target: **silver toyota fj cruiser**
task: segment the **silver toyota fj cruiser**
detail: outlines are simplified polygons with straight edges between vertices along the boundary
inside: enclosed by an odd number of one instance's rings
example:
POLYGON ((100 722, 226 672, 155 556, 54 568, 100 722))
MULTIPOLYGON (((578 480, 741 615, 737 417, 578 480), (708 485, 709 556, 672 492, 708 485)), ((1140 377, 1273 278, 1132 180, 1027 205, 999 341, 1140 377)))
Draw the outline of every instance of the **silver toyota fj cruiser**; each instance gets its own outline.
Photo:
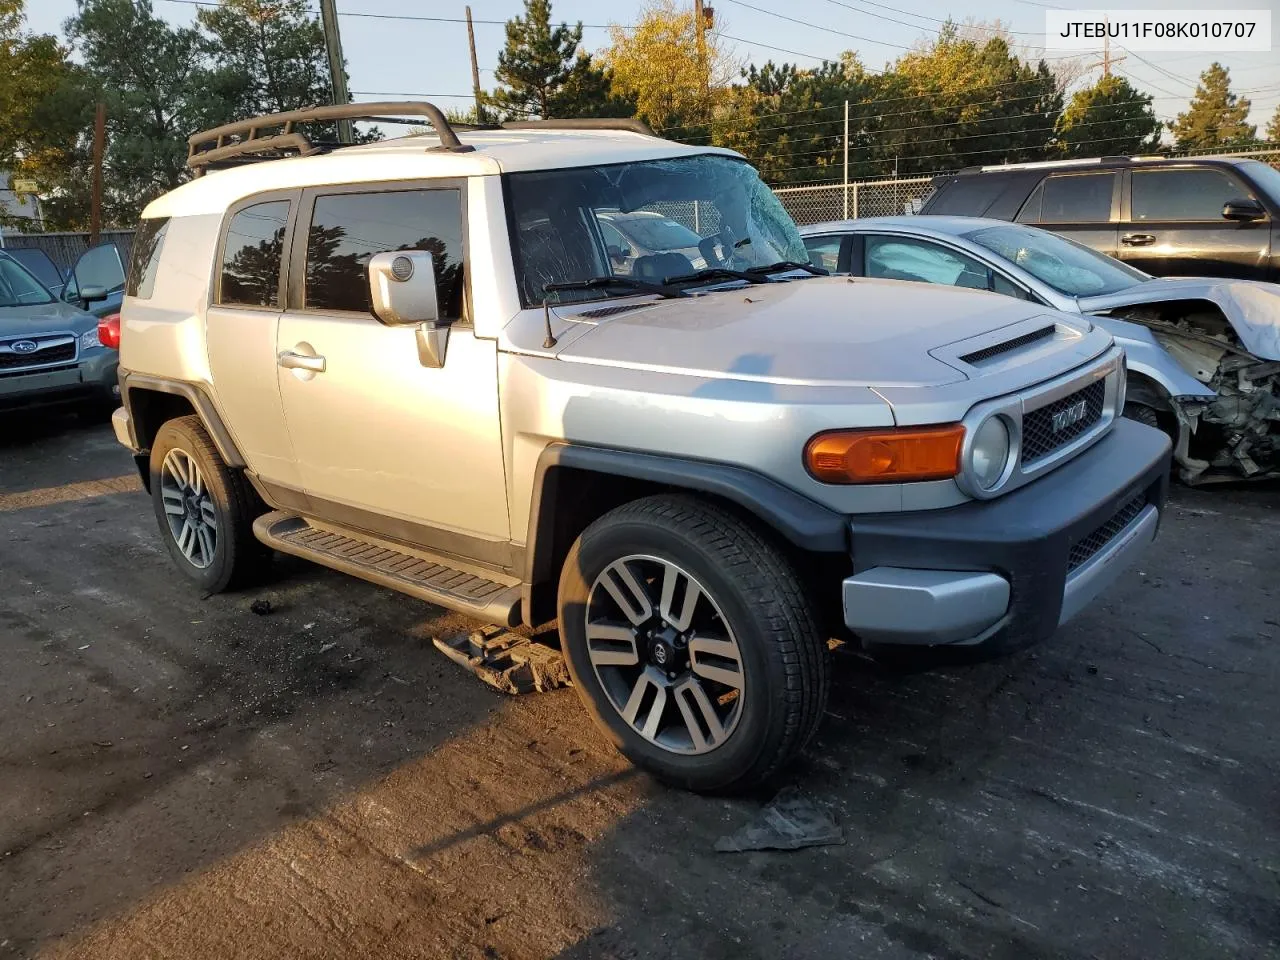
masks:
POLYGON ((1160 431, 1123 419, 1124 356, 1108 334, 1079 317, 993 294, 902 282, 818 276, 793 223, 747 161, 727 150, 665 142, 634 121, 544 121, 457 132, 430 103, 387 103, 318 108, 233 124, 191 137, 189 164, 199 177, 150 204, 139 229, 123 318, 118 438, 134 452, 176 566, 205 593, 248 582, 272 551, 287 552, 499 625, 537 625, 555 618, 574 682, 590 714, 632 761, 676 784, 703 790, 743 787, 773 775, 814 733, 828 694, 828 637, 841 636, 883 651, 953 643, 1003 651, 1043 639, 1090 602, 1155 535, 1169 472, 1169 443, 1160 431), (615 273, 602 222, 649 210, 698 234, 698 247, 648 250, 615 273), (435 132, 335 150, 310 142, 298 127, 342 116, 424 116, 435 132))

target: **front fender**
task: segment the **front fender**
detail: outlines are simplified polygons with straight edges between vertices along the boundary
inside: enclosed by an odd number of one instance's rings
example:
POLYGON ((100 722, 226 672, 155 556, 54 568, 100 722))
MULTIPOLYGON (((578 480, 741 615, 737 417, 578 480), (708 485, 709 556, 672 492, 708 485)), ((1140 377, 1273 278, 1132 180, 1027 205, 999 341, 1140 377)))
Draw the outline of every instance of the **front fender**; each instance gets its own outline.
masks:
POLYGON ((1091 322, 1109 332, 1125 350, 1127 365, 1130 372, 1142 374, 1159 385, 1169 397, 1216 397, 1217 393, 1185 371, 1159 343, 1148 328, 1136 323, 1106 316, 1089 316, 1091 322))

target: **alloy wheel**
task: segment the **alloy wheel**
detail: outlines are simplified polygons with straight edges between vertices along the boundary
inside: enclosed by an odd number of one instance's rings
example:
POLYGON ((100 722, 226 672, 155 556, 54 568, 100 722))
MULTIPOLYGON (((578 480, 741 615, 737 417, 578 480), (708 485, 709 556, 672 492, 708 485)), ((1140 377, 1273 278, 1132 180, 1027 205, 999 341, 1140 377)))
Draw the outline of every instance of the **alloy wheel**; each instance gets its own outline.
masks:
POLYGON ((683 754, 704 754, 724 744, 737 726, 746 690, 743 657, 733 632, 708 589, 689 573, 668 560, 635 554, 612 562, 595 578, 588 597, 585 633, 588 659, 612 706, 626 723, 647 740, 667 750, 683 754))
POLYGON ((200 569, 207 568, 213 561, 218 537, 218 520, 216 507, 195 458, 175 447, 165 457, 160 471, 161 493, 167 524, 176 544, 189 563, 200 569))

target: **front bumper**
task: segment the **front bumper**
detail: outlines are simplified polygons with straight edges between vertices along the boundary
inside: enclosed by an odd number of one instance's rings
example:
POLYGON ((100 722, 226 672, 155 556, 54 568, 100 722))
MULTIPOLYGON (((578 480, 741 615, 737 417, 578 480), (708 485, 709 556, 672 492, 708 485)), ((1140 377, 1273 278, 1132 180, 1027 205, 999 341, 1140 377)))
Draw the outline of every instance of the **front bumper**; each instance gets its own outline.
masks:
POLYGON ((855 573, 843 582, 844 623, 866 642, 907 644, 988 644, 995 649, 1014 649, 1045 639, 1104 590, 1154 538, 1167 491, 1170 466, 1170 444, 1163 432, 1120 418, 1109 434, 1084 453, 1025 487, 996 499, 941 510, 853 518, 850 529, 855 573))
POLYGON ((118 352, 113 350, 86 352, 75 366, 68 368, 0 376, 0 410, 8 411, 110 398, 117 389, 118 352))

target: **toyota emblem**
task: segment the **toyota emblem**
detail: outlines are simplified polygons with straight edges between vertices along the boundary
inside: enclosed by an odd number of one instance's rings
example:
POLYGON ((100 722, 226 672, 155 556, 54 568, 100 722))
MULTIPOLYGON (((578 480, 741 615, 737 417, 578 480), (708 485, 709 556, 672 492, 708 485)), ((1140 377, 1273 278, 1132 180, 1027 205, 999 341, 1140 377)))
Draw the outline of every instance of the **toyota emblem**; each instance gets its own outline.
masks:
POLYGON ((29 340, 19 340, 11 344, 10 348, 14 353, 29 354, 37 351, 39 347, 35 341, 29 340))

